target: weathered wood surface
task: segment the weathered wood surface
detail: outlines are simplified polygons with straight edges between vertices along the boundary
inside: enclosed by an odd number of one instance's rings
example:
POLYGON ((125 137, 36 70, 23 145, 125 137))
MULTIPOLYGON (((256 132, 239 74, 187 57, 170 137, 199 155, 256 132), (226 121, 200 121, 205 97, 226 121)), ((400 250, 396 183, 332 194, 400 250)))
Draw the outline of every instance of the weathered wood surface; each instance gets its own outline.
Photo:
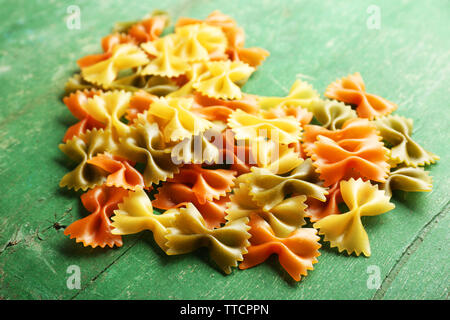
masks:
POLYGON ((264 0, 220 1, 173 0, 169 1, 23 1, 0 1, 0 217, 0 299, 93 299, 97 298, 152 299, 170 298, 213 299, 447 299, 449 266, 448 242, 449 226, 448 210, 449 188, 449 115, 450 41, 449 37, 450 1, 376 1, 382 15, 380 29, 369 29, 367 9, 374 1, 268 1, 264 0), (284 95, 297 76, 308 81, 321 93, 335 79, 357 71, 363 75, 369 90, 399 104, 397 113, 415 119, 414 138, 429 150, 441 156, 441 162, 429 168, 434 179, 434 190, 430 193, 395 194, 396 209, 388 214, 365 219, 372 248, 371 258, 347 256, 325 246, 313 271, 299 283, 292 282, 273 256, 266 264, 244 271, 236 270, 227 277, 214 267, 204 250, 185 256, 167 257, 154 243, 149 233, 125 237, 125 245, 118 249, 87 249, 64 236, 60 225, 67 225, 86 213, 75 193, 58 189, 58 182, 67 169, 68 162, 57 147, 67 127, 75 121, 61 101, 65 81, 77 68, 75 62, 77 58, 100 50, 99 39, 107 34, 115 21, 133 20, 154 9, 168 10, 173 19, 183 16, 203 18, 215 8, 233 16, 247 33, 247 46, 260 46, 269 50, 272 54, 245 86, 245 92, 267 95, 284 95), (66 26, 67 6, 77 4, 81 10, 81 29, 69 30, 66 26), (81 268, 81 290, 69 290, 66 285, 68 266, 74 264, 81 268), (372 265, 380 267, 381 286, 378 290, 367 286, 367 268, 372 265))

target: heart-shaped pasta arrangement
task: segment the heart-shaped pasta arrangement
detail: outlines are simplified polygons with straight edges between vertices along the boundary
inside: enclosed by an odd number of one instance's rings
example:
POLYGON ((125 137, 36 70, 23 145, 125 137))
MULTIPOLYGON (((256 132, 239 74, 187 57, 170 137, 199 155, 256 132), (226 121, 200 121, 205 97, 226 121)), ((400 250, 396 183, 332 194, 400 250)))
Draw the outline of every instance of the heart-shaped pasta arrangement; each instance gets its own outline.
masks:
POLYGON ((84 206, 91 214, 69 225, 64 233, 90 247, 122 247, 122 236, 150 230, 158 246, 168 255, 184 254, 206 246, 212 258, 225 273, 231 273, 231 267, 249 268, 264 262, 271 254, 278 254, 280 264, 298 282, 317 261, 321 241, 327 241, 341 252, 371 255, 369 240, 360 217, 379 215, 395 208, 390 201, 394 189, 417 192, 432 191, 431 177, 422 167, 436 161, 438 157, 424 149, 411 138, 413 120, 391 114, 398 105, 367 91, 360 73, 349 75, 329 85, 323 99, 308 83, 296 80, 286 97, 264 97, 243 92, 242 87, 270 53, 260 48, 246 48, 244 33, 232 18, 215 10, 204 20, 179 18, 172 33, 163 34, 169 24, 168 14, 158 11, 140 21, 115 24, 114 32, 101 40, 103 53, 89 55, 78 60, 80 71, 67 81, 64 103, 79 121, 67 130, 60 148, 76 165, 62 178, 60 186, 85 192, 81 197, 84 206))

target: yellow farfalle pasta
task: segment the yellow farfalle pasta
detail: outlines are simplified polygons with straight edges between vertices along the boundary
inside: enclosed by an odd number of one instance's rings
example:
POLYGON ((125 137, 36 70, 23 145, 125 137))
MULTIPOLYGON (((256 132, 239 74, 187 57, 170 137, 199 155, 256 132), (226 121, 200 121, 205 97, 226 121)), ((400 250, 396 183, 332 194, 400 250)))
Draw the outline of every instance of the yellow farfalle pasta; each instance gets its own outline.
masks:
POLYGON ((90 188, 92 188, 105 182, 108 175, 108 173, 93 165, 86 162, 99 154, 116 150, 117 146, 116 142, 113 138, 110 130, 94 129, 78 137, 77 136, 63 144, 59 145, 60 150, 78 164, 75 169, 65 175, 60 182, 60 187, 67 187, 76 191, 80 189, 84 191, 90 188))
POLYGON ((175 47, 176 37, 170 35, 151 42, 143 43, 141 46, 146 52, 155 57, 145 66, 141 72, 142 75, 154 75, 166 77, 176 77, 186 73, 190 68, 189 63, 176 55, 174 51, 175 47))
POLYGON ((272 108, 279 107, 296 107, 300 106, 309 110, 317 103, 320 103, 320 97, 318 93, 313 89, 311 85, 305 82, 300 80, 296 80, 292 86, 289 93, 286 97, 258 97, 258 103, 260 107, 267 110, 272 108))
POLYGON ((81 71, 82 76, 86 81, 108 88, 117 77, 119 71, 138 67, 147 64, 149 60, 146 54, 138 47, 132 44, 126 43, 127 44, 116 45, 112 50, 111 57, 105 60, 89 66, 82 68, 81 71))
MULTIPOLYGON (((250 149, 252 157, 257 167, 266 169, 277 174, 284 174, 299 166, 303 161, 298 152, 294 148, 284 144, 280 144, 273 141, 264 139, 261 137, 249 141, 250 149)), ((241 143, 238 140, 238 145, 241 143)))
POLYGON ((206 71, 197 77, 196 82, 191 86, 204 95, 214 98, 227 99, 233 100, 234 99, 242 99, 242 94, 239 85, 243 85, 254 71, 255 69, 244 62, 238 61, 231 61, 227 60, 223 61, 206 62, 206 71))
POLYGON ((413 121, 414 120, 395 115, 390 115, 377 119, 375 123, 383 139, 391 145, 390 150, 390 154, 389 156, 392 164, 396 165, 402 163, 414 167, 427 165, 433 163, 437 160, 439 160, 439 156, 427 151, 411 138, 413 126, 413 121))
POLYGON ((84 108, 88 114, 98 121, 104 124, 107 129, 109 129, 118 136, 123 136, 129 132, 129 126, 120 120, 125 114, 129 106, 129 102, 131 97, 130 93, 122 91, 112 91, 103 93, 99 95, 95 95, 86 102, 84 108))
POLYGON ((362 252, 366 257, 371 255, 370 245, 368 236, 362 224, 361 216, 373 216, 382 214, 393 209, 395 205, 389 202, 390 197, 386 196, 383 190, 378 190, 378 187, 373 185, 368 181, 365 182, 361 179, 356 180, 352 179, 340 182, 340 190, 343 199, 350 211, 342 214, 335 214, 327 216, 314 224, 314 227, 320 229, 319 234, 325 235, 325 241, 329 241, 331 247, 337 247, 339 252, 346 250, 348 254, 355 253, 359 256, 362 252))
POLYGON ((186 138, 180 142, 177 142, 173 147, 171 153, 172 161, 177 164, 181 163, 186 164, 192 163, 197 164, 205 163, 209 164, 218 163, 219 161, 219 150, 217 146, 209 140, 205 134, 203 133, 197 135, 186 138))
POLYGON ((121 156, 133 161, 145 164, 145 169, 143 175, 146 188, 153 183, 157 184, 161 181, 165 181, 179 171, 178 166, 171 161, 171 148, 167 146, 157 124, 155 123, 150 124, 143 121, 139 121, 131 127, 128 136, 121 138, 117 153, 121 156))
POLYGON ((166 237, 168 250, 165 252, 169 255, 175 255, 189 253, 201 247, 208 247, 211 257, 224 272, 228 274, 231 273, 231 267, 237 267, 237 262, 243 260, 243 254, 247 253, 246 247, 251 244, 247 241, 250 237, 248 224, 248 218, 243 218, 227 222, 223 227, 215 229, 208 228, 201 214, 192 203, 188 203, 185 208, 179 208, 180 213, 175 220, 174 226, 169 228, 169 233, 166 237))
POLYGON ((164 139, 167 142, 179 141, 194 136, 199 135, 214 126, 211 122, 200 117, 191 111, 190 110, 193 103, 193 98, 165 98, 161 97, 153 102, 146 113, 148 121, 154 121, 158 123, 163 133, 164 139))
POLYGON ((251 115, 239 109, 232 113, 228 120, 228 126, 231 127, 237 140, 247 139, 248 140, 254 140, 260 137, 271 139, 280 144, 286 144, 295 143, 299 141, 301 134, 301 128, 297 121, 292 117, 288 117, 281 119, 266 119, 256 115, 251 115))
POLYGON ((193 24, 175 28, 175 33, 176 41, 174 54, 178 57, 185 61, 191 62, 204 61, 208 61, 211 57, 223 57, 225 54, 225 50, 227 46, 227 40, 225 35, 220 28, 205 24, 193 24))
POLYGON ((117 235, 126 235, 138 233, 144 230, 148 230, 152 231, 155 242, 159 245, 162 250, 167 251, 166 243, 167 241, 168 228, 174 225, 175 220, 180 211, 173 209, 165 211, 162 215, 154 214, 152 204, 145 191, 141 189, 134 192, 133 191, 129 192, 128 196, 123 199, 123 202, 118 205, 118 209, 114 211, 115 214, 112 218, 112 234, 117 235))
POLYGON ((233 221, 245 217, 249 217, 254 213, 259 215, 267 221, 277 236, 281 237, 285 237, 306 223, 304 219, 306 206, 305 202, 306 198, 304 195, 289 197, 267 211, 265 210, 254 201, 249 193, 250 189, 249 181, 246 179, 246 175, 241 175, 235 182, 238 187, 233 190, 233 194, 229 197, 231 202, 227 203, 226 216, 227 221, 233 221))

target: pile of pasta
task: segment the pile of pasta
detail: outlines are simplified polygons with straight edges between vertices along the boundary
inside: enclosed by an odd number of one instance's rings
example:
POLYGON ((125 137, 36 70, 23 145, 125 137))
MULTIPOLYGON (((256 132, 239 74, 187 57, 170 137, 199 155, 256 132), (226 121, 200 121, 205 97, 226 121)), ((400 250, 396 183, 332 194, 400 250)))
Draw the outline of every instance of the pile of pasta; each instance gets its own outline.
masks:
POLYGON ((307 82, 296 80, 286 97, 267 97, 244 93, 241 88, 269 54, 265 49, 245 47, 244 32, 232 18, 216 10, 204 20, 180 18, 170 33, 168 15, 163 12, 155 12, 139 21, 116 24, 113 33, 101 39, 102 53, 85 56, 77 61, 81 71, 67 82, 64 103, 79 121, 67 130, 60 148, 77 165, 60 181, 60 186, 83 191, 81 201, 90 214, 68 226, 63 233, 90 247, 122 247, 122 236, 149 230, 158 246, 168 255, 185 254, 206 246, 212 260, 227 274, 235 267, 246 269, 260 264, 273 254, 278 255, 281 266, 297 281, 314 267, 323 240, 342 252, 370 255, 370 243, 360 217, 380 215, 394 209, 391 197, 395 189, 411 192, 426 192, 432 189, 432 178, 423 167, 435 162, 439 157, 427 151, 411 138, 413 123, 411 119, 391 114, 398 106, 382 97, 367 92, 361 74, 355 73, 329 84, 323 99, 307 82))

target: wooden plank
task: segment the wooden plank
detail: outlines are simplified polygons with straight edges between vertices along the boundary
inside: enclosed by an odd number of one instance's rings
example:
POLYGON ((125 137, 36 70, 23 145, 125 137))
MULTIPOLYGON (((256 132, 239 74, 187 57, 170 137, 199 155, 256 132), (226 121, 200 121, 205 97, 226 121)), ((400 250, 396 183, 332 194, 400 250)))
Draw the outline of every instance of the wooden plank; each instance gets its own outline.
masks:
POLYGON ((449 205, 425 227, 423 231, 409 247, 401 262, 397 266, 401 264, 401 268, 395 276, 383 296, 384 299, 448 299, 448 292, 450 285, 449 275, 450 273, 450 263, 448 257, 449 230, 450 226, 449 205))
POLYGON ((205 251, 178 257, 167 257, 153 244, 150 233, 127 237, 123 248, 111 250, 82 248, 53 227, 55 222, 66 225, 85 214, 76 193, 58 190, 59 179, 67 170, 68 162, 56 147, 67 127, 75 122, 60 100, 65 80, 76 70, 75 60, 83 55, 100 51, 99 41, 115 21, 136 19, 143 15, 143 3, 122 1, 76 1, 81 9, 81 30, 68 30, 65 24, 66 8, 75 1, 40 2, 28 1, 2 5, 0 35, 0 218, 0 298, 42 298, 136 298, 323 299, 416 298, 446 298, 448 281, 436 281, 448 272, 448 254, 441 240, 448 230, 448 219, 439 217, 448 200, 449 189, 448 171, 449 112, 445 112, 449 93, 450 41, 446 35, 450 16, 447 1, 421 2, 377 1, 381 14, 381 29, 367 29, 367 9, 372 1, 292 1, 280 2, 255 0, 239 1, 166 1, 146 10, 167 9, 175 20, 179 16, 202 18, 216 8, 233 16, 247 33, 247 46, 262 46, 272 54, 244 88, 247 92, 265 95, 284 95, 297 76, 309 81, 322 93, 329 82, 359 70, 366 81, 367 89, 400 104, 397 113, 415 119, 415 140, 443 158, 437 165, 429 167, 434 178, 434 191, 428 194, 395 194, 396 209, 385 215, 364 219, 372 245, 372 258, 349 257, 325 246, 313 272, 299 283, 293 283, 279 266, 275 257, 265 264, 246 271, 235 270, 231 276, 225 276, 216 269, 205 251), (78 264, 82 275, 81 290, 69 290, 66 285, 68 265, 78 264), (379 266, 383 292, 367 287, 367 267, 379 266), (441 221, 430 230, 409 259, 404 256, 430 222, 441 221), (432 261, 440 261, 445 268, 440 269, 432 261), (420 276, 420 270, 428 270, 427 274, 420 276))

